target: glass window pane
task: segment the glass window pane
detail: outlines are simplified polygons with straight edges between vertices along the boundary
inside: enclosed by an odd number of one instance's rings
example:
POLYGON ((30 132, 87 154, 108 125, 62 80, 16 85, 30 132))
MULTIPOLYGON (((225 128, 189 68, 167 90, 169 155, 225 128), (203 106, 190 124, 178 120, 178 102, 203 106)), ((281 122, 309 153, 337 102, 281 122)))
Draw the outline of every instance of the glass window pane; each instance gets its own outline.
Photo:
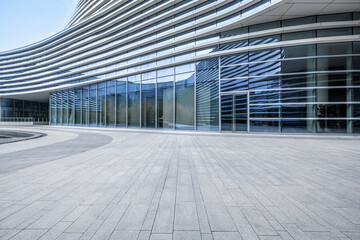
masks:
POLYGON ((106 94, 107 94, 106 99, 106 125, 109 126, 115 126, 115 118, 116 114, 115 109, 116 111, 115 100, 116 100, 115 89, 116 81, 107 81, 106 84, 106 89, 107 87, 106 94))
POLYGON ((96 126, 97 110, 96 92, 96 84, 92 84, 94 85, 90 85, 90 89, 89 92, 90 96, 89 101, 89 107, 90 111, 89 120, 89 124, 92 126, 96 126))
POLYGON ((197 130, 214 131, 219 131, 219 80, 218 61, 218 57, 213 59, 205 60, 201 62, 196 64, 196 110, 197 130))
POLYGON ((305 45, 303 46, 285 47, 282 49, 283 57, 284 58, 296 58, 303 57, 316 56, 316 45, 305 45))
POLYGON ((65 91, 62 91, 63 110, 63 116, 62 123, 63 125, 67 125, 68 123, 68 90, 63 90, 65 91))
POLYGON ((141 92, 140 83, 140 76, 138 75, 134 75, 136 76, 132 76, 128 77, 128 126, 131 127, 140 127, 140 90, 141 92))
POLYGON ((68 121, 69 125, 74 125, 75 115, 75 93, 74 89, 70 89, 69 92, 69 96, 68 113, 68 121))
POLYGON ((280 130, 279 125, 280 125, 278 120, 276 121, 267 121, 255 120, 251 120, 250 123, 250 132, 279 132, 280 130))
POLYGON ((76 90, 75 88, 75 125, 80 125, 81 123, 81 106, 82 108, 81 103, 81 88, 77 88, 76 90))
POLYGON ((89 87, 87 86, 83 87, 82 88, 82 125, 88 125, 89 123, 89 87))
POLYGON ((158 119, 158 128, 171 129, 174 127, 174 117, 173 119, 174 113, 174 99, 173 101, 174 95, 174 77, 172 76, 167 76, 169 77, 165 77, 159 78, 157 80, 157 103, 158 111, 157 109, 158 119))
POLYGON ((281 126, 282 128, 282 132, 285 133, 312 133, 316 132, 315 123, 315 121, 313 120, 282 120, 281 126))
POLYGON ((297 18, 285 20, 282 21, 282 26, 285 27, 293 26, 297 25, 301 25, 315 23, 316 21, 316 17, 314 16, 310 16, 312 17, 297 18))
POLYGON ((351 21, 352 19, 352 14, 350 13, 342 13, 340 14, 335 14, 325 15, 317 16, 317 22, 326 22, 343 21, 351 21))
POLYGON ((179 129, 194 130, 194 72, 190 72, 184 74, 176 75, 175 92, 175 112, 176 128, 179 129))
MULTIPOLYGON (((61 91, 60 91, 56 93, 56 98, 57 102, 56 107, 57 105, 57 119, 56 123, 58 124, 62 124, 62 96, 61 91)), ((32 107, 27 107, 28 109, 32 107)))
POLYGON ((141 84, 142 89, 141 98, 142 105, 141 109, 142 113, 141 115, 142 127, 147 128, 155 128, 155 93, 156 79, 150 79, 152 80, 148 80, 142 81, 142 86, 141 84))
POLYGON ((116 116, 117 126, 126 126, 126 92, 127 78, 123 78, 116 80, 116 85, 117 83, 116 90, 116 116))

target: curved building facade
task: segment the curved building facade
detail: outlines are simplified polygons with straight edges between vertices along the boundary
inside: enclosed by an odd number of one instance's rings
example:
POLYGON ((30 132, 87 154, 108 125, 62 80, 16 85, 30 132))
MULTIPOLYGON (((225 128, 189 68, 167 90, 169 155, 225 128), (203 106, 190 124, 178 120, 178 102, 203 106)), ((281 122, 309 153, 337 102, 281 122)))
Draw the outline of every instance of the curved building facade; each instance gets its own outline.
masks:
POLYGON ((324 0, 313 4, 299 0, 152 0, 146 1, 80 0, 76 12, 64 30, 44 40, 25 47, 0 53, 0 85, 1 117, 17 117, 25 112, 34 113, 25 104, 29 104, 36 109, 54 125, 143 128, 235 132, 360 133, 360 4, 356 1, 324 0))

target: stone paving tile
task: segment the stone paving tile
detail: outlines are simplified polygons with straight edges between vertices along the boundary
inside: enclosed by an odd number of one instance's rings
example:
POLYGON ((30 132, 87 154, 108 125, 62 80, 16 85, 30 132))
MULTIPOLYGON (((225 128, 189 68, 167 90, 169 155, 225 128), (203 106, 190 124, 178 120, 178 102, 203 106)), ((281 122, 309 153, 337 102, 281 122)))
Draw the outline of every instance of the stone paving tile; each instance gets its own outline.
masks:
POLYGON ((47 133, 48 137, 16 143, 19 151, 12 147, 0 151, 0 159, 10 162, 0 166, 0 239, 98 239, 177 240, 286 239, 316 240, 329 239, 360 239, 360 163, 358 159, 360 138, 340 136, 305 136, 221 134, 149 131, 48 127, 36 127, 36 131, 47 133), (21 155, 33 152, 38 148, 45 152, 57 147, 59 152, 68 145, 63 143, 70 140, 73 145, 66 153, 55 158, 49 154, 45 158, 30 164, 17 161, 14 169, 10 158, 31 159, 31 155, 26 157, 21 155), (100 140, 87 146, 83 139, 96 139, 96 136, 105 136, 98 139, 113 139, 104 145, 100 140), (78 140, 83 141, 76 150, 78 140))

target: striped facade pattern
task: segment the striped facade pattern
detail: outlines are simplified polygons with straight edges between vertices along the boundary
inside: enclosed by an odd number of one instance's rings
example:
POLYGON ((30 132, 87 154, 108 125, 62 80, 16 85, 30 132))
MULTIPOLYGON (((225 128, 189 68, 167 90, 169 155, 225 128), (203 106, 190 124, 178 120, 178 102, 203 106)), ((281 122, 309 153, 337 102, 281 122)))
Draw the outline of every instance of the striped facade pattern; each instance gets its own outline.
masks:
POLYGON ((360 129, 359 53, 359 12, 345 12, 333 14, 319 14, 258 23, 256 16, 298 1, 268 0, 184 0, 114 1, 110 0, 96 1, 80 0, 76 10, 66 29, 49 38, 26 47, 0 53, 0 98, 14 98, 39 94, 47 94, 50 107, 50 120, 51 124, 90 126, 161 128, 175 129, 242 132, 270 131, 277 132, 333 132, 356 133, 360 129))

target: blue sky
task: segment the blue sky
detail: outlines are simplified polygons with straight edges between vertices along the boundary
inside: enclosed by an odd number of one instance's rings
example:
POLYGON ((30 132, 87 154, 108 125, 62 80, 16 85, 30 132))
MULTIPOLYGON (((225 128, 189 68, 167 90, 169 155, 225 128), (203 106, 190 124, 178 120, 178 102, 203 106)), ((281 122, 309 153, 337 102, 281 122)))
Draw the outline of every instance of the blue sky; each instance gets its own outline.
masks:
POLYGON ((64 29, 67 23, 70 19, 75 10, 78 0, 0 0, 0 51, 4 51, 24 46, 39 41, 52 35, 64 29))

